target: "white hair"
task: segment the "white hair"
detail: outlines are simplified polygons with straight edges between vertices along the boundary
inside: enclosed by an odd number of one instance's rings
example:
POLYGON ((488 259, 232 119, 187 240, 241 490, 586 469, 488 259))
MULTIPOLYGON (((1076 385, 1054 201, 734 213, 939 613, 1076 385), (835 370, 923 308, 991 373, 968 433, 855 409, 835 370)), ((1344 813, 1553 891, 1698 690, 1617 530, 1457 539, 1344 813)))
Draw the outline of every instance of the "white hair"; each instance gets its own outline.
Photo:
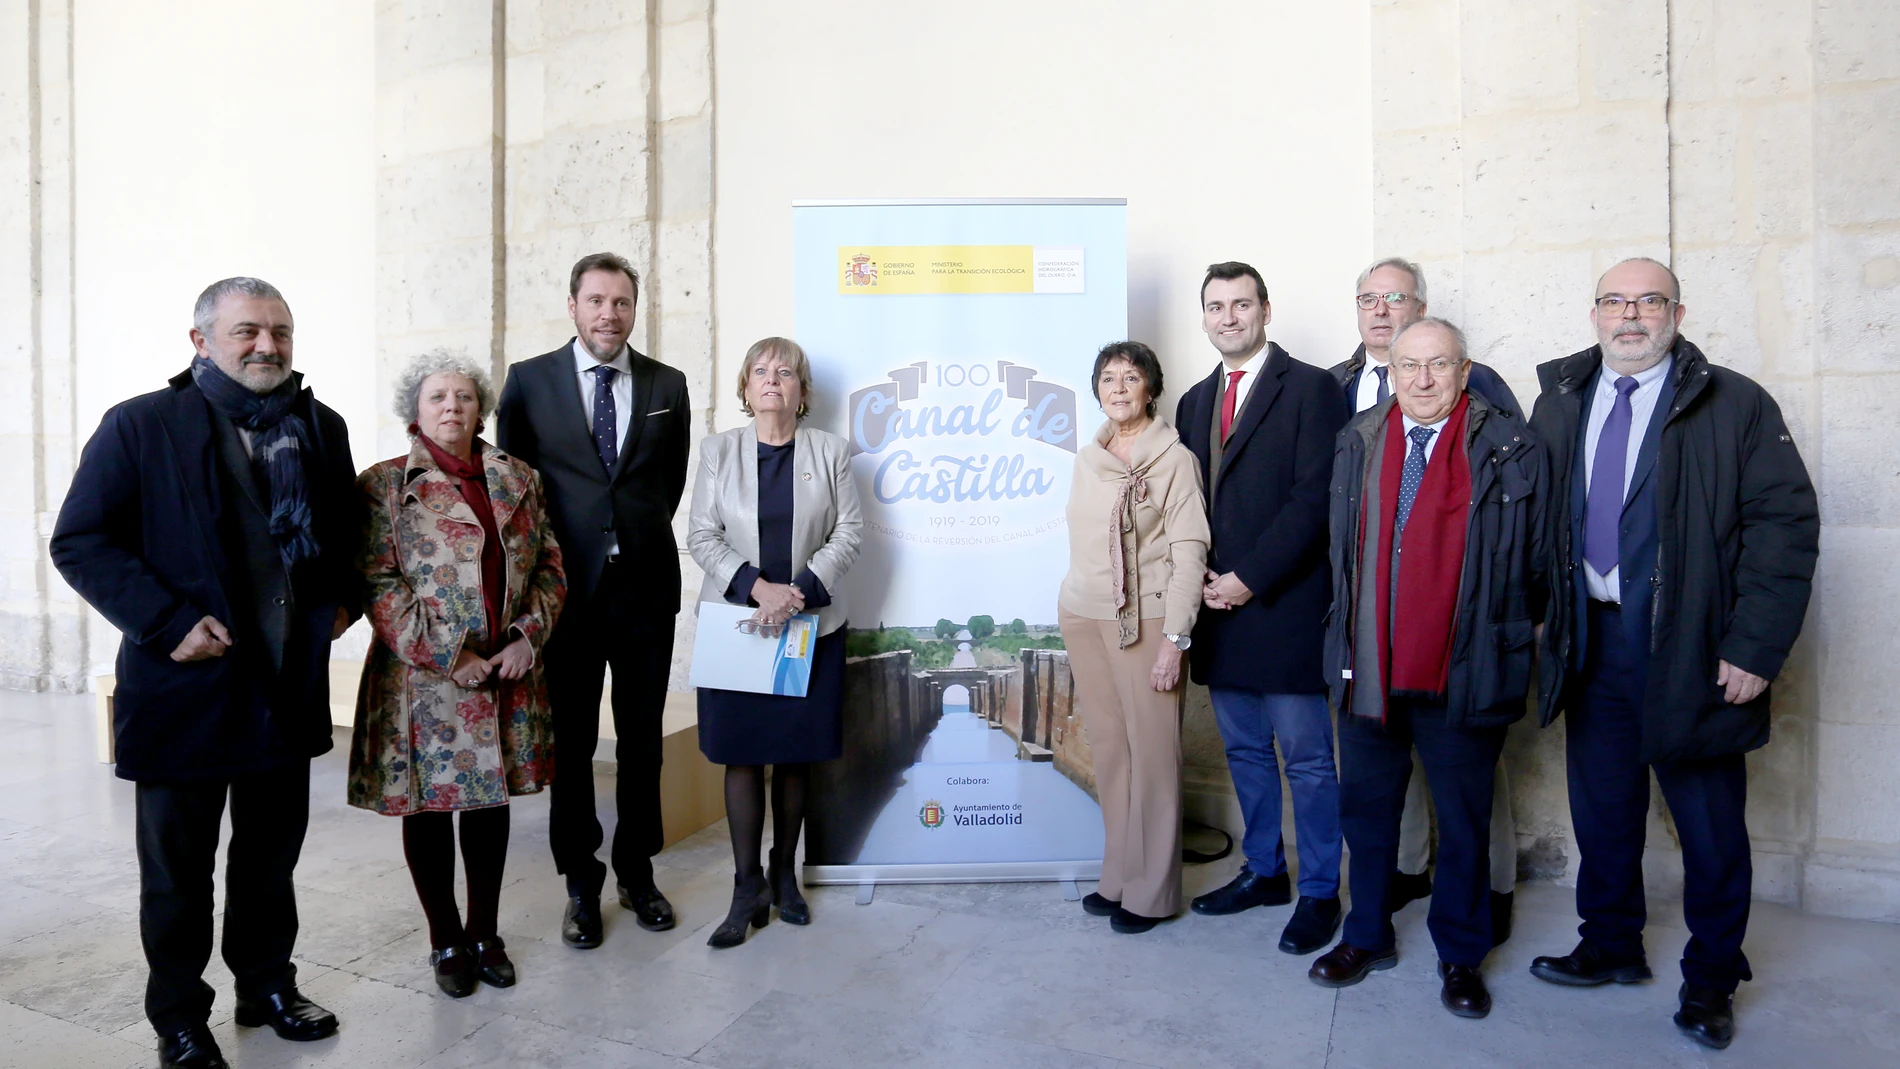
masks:
POLYGON ((1414 329, 1425 327, 1434 327, 1444 330, 1456 345, 1460 361, 1468 360, 1469 356, 1465 335, 1457 326, 1442 318, 1427 316, 1418 319, 1400 329, 1393 337, 1390 344, 1395 352, 1399 339, 1414 329))
POLYGON ((432 375, 444 373, 458 374, 472 380, 476 389, 480 418, 485 420, 494 410, 497 399, 488 370, 482 364, 461 351, 439 348, 424 352, 412 358, 397 376, 393 392, 393 411, 405 425, 415 423, 419 416, 419 397, 422 384, 432 375))
POLYGON ((1422 305, 1427 305, 1426 280, 1418 264, 1399 257, 1389 257, 1377 261, 1370 265, 1359 275, 1355 285, 1355 293, 1361 292, 1369 276, 1378 269, 1388 267, 1394 268, 1407 272, 1413 279, 1414 298, 1422 305))
POLYGON ((202 334, 209 336, 214 332, 218 307, 224 297, 238 295, 260 299, 273 299, 283 303, 288 311, 288 304, 279 290, 268 282, 253 277, 237 276, 216 281, 202 291, 195 304, 192 324, 202 334))

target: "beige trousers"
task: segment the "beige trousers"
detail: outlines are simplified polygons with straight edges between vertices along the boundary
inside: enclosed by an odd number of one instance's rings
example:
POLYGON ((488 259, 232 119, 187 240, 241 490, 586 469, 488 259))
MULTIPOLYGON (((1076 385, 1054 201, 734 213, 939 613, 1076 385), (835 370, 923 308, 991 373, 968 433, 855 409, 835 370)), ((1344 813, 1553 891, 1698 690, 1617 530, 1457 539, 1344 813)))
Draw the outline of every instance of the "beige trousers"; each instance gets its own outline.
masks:
POLYGON ((1162 619, 1140 620, 1138 642, 1118 650, 1119 628, 1116 621, 1085 619, 1062 609, 1059 618, 1089 746, 1105 829, 1103 869, 1097 893, 1143 917, 1169 917, 1179 912, 1181 899, 1181 717, 1183 686, 1158 694, 1149 682, 1162 637, 1162 619))

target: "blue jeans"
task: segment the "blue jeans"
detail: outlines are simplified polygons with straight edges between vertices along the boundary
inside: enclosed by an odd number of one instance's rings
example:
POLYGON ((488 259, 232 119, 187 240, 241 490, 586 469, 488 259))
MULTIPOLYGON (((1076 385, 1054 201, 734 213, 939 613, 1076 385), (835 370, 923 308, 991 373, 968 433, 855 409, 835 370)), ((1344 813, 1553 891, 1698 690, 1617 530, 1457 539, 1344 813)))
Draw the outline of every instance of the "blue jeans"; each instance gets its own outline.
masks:
POLYGON ((1337 770, 1334 757, 1332 719, 1324 694, 1269 694, 1242 689, 1209 688, 1245 827, 1242 846, 1248 870, 1269 878, 1287 871, 1282 839, 1282 798, 1279 770, 1283 762, 1292 793, 1300 870, 1298 888, 1300 896, 1325 899, 1338 897, 1342 847, 1337 770))

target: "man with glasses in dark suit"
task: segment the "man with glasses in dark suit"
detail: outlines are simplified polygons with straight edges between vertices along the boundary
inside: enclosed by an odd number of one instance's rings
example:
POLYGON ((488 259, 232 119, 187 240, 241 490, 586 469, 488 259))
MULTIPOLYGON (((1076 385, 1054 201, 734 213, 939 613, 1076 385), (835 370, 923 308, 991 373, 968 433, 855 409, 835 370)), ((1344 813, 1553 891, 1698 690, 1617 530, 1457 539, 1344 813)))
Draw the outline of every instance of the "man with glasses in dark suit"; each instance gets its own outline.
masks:
POLYGON ((1685 315, 1677 276, 1658 261, 1640 257, 1616 264, 1599 279, 1590 315, 1599 344, 1538 368, 1542 391, 1530 424, 1550 456, 1551 601, 1542 637, 1542 720, 1565 714, 1569 803, 1581 860, 1576 888, 1581 940, 1571 954, 1535 958, 1531 973, 1567 987, 1650 980, 1643 939, 1646 917, 1643 866, 1651 771, 1673 816, 1684 867, 1683 915, 1691 937, 1682 954, 1677 1028, 1706 1047, 1725 1048, 1733 1039, 1733 993, 1752 973, 1742 949, 1752 894, 1751 846, 1745 821, 1746 753, 1769 742, 1770 689, 1802 627, 1818 552, 1819 510, 1808 472, 1773 398, 1750 378, 1713 363, 1678 332, 1685 315))

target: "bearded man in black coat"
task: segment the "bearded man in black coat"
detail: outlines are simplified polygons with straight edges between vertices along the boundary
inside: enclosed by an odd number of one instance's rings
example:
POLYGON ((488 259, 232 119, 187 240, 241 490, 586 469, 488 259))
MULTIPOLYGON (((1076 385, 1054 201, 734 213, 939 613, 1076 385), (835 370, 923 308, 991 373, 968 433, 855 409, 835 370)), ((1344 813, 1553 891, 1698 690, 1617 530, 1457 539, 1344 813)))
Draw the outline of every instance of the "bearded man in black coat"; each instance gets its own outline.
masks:
POLYGON ((1550 455, 1552 586, 1541 660, 1543 721, 1566 714, 1569 798, 1581 859, 1577 888, 1581 941, 1570 955, 1536 958, 1530 971, 1546 981, 1575 987, 1650 979, 1642 938, 1646 917, 1642 864, 1652 768, 1676 822, 1685 868, 1684 913, 1691 937, 1683 954, 1678 1029, 1705 1046, 1725 1048, 1733 1038, 1733 992, 1751 973, 1742 948, 1752 893, 1750 843, 1745 823, 1746 753, 1768 743, 1770 689, 1802 627, 1818 552, 1819 516, 1813 484, 1775 402, 1757 382, 1711 362, 1678 332, 1685 313, 1676 275, 1656 260, 1632 259, 1613 266, 1598 282, 1592 314, 1600 345, 1538 368, 1542 390, 1530 423, 1550 455))
POLYGON ((319 1040, 337 1031, 337 1018, 298 993, 291 956, 298 927, 292 875, 307 828, 310 760, 333 746, 328 693, 329 646, 361 611, 355 553, 360 528, 347 430, 339 414, 317 401, 292 368, 293 319, 279 290, 257 278, 230 278, 210 285, 196 301, 191 366, 162 388, 108 410, 81 457, 50 543, 51 558, 65 580, 122 633, 113 710, 118 776, 136 781, 141 939, 150 970, 144 1008, 159 1037, 160 1066, 217 1069, 226 1065, 206 1025, 215 994, 202 978, 213 945, 213 870, 227 798, 233 832, 227 858, 222 951, 236 981, 236 1021, 241 1027, 268 1025, 286 1040, 319 1040))

